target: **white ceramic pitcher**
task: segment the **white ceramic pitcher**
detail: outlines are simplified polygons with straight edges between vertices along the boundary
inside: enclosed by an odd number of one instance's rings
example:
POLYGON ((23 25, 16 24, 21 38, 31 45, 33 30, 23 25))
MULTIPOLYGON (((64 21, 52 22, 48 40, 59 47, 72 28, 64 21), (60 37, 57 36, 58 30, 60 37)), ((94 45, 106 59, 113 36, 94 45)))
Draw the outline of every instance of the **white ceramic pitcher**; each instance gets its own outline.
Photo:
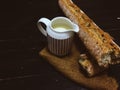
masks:
POLYGON ((57 17, 53 18, 52 20, 50 20, 46 18, 40 18, 37 23, 38 28, 42 33, 44 35, 48 38, 48 50, 55 55, 59 56, 63 56, 68 54, 69 53, 71 49, 72 43, 74 32, 78 32, 79 30, 79 29, 78 25, 77 25, 69 20, 68 18, 64 17, 57 17), (44 29, 42 25, 40 24, 42 23, 46 25, 46 29, 44 29))

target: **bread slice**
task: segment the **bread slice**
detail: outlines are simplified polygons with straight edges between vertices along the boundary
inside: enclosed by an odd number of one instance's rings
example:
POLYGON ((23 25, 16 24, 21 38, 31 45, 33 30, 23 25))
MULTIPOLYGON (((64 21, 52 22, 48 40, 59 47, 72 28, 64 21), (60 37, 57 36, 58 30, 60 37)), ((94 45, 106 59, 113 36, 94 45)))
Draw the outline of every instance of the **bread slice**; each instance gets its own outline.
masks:
POLYGON ((80 67, 80 68, 83 72, 85 76, 90 77, 96 76, 97 75, 106 70, 104 69, 106 68, 101 68, 99 65, 94 62, 92 57, 88 57, 90 56, 86 54, 80 54, 79 61, 78 60, 80 67))
POLYGON ((99 66, 107 68, 111 65, 120 63, 120 47, 114 42, 112 37, 106 32, 105 32, 99 27, 95 24, 93 20, 88 17, 79 7, 72 2, 72 0, 59 0, 59 5, 62 10, 63 10, 64 14, 74 22, 79 25, 79 27, 80 29, 78 34, 80 39, 81 39, 84 44, 90 53, 95 59, 97 62, 99 66))

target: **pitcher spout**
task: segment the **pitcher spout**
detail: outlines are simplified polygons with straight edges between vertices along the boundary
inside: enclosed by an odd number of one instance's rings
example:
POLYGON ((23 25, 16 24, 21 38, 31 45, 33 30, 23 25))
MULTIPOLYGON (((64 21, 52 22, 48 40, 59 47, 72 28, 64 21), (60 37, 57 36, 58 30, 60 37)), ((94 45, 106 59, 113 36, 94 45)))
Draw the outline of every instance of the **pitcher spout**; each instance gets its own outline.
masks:
POLYGON ((78 25, 73 23, 74 27, 74 30, 73 31, 77 33, 78 31, 79 33, 79 26, 78 25))

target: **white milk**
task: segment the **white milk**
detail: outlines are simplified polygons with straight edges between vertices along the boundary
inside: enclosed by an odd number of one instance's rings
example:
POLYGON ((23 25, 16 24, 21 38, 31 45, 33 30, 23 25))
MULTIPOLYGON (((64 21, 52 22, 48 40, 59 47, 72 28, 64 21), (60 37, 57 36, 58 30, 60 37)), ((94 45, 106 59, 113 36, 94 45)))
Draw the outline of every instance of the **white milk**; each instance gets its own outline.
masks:
POLYGON ((53 29, 58 32, 62 32, 68 29, 61 27, 57 27, 53 29))
POLYGON ((59 32, 64 32, 64 31, 72 29, 71 27, 66 25, 67 26, 63 25, 65 26, 53 26, 54 31, 59 32))

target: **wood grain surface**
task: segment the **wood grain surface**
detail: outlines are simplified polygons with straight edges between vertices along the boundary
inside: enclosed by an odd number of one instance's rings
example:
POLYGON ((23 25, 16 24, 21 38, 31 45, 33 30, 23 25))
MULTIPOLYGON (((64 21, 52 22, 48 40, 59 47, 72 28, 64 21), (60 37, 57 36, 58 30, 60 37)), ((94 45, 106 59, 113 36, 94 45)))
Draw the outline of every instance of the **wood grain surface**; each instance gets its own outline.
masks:
MULTIPOLYGON (((36 24, 38 19, 42 17, 46 17, 50 19, 57 16, 64 16, 63 12, 61 10, 58 5, 58 0, 6 0, 1 0, 0 3, 0 90, 88 90, 88 88, 82 86, 77 84, 66 78, 58 72, 41 57, 39 56, 39 52, 45 47, 47 43, 46 39, 39 31, 36 24)), ((79 6, 80 6, 83 11, 90 17, 103 29, 111 34, 114 38, 115 42, 117 42, 120 46, 120 9, 119 0, 87 0, 74 0, 75 3, 79 6)), ((111 69, 110 73, 116 77, 119 83, 120 83, 120 70, 118 69, 111 69)), ((120 68, 120 65, 116 65, 118 66, 114 66, 114 68, 120 68)))

